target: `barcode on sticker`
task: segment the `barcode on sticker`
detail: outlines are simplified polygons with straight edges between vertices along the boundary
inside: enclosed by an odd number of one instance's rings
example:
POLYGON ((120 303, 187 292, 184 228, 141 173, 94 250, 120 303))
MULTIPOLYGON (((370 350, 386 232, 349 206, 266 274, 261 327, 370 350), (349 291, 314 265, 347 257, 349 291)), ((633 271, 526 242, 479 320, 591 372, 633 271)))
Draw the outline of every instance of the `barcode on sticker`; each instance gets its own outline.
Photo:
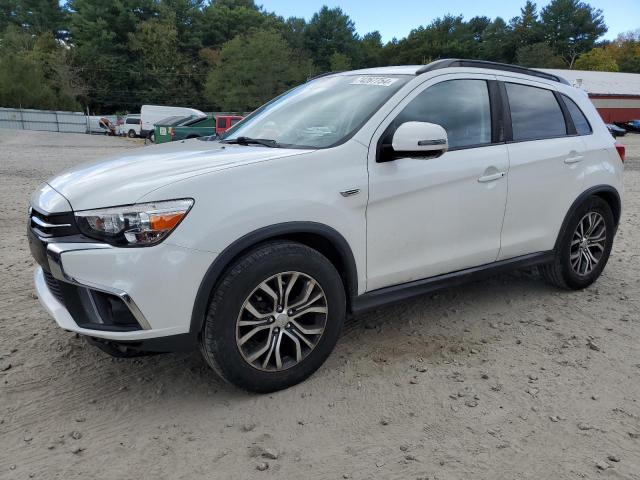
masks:
POLYGON ((398 80, 397 78, 384 77, 378 76, 361 76, 354 79, 350 84, 355 85, 366 85, 385 86, 390 86, 398 80))

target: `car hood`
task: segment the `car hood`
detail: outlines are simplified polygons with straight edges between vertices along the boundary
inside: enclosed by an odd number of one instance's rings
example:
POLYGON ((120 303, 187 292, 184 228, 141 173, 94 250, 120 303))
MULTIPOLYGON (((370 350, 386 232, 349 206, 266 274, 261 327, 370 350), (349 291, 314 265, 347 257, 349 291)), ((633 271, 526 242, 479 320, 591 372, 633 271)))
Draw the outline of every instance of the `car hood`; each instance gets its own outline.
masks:
POLYGON ((136 149, 127 154, 77 166, 63 172, 47 181, 50 186, 66 198, 74 210, 81 210, 134 203, 146 194, 160 187, 191 177, 248 164, 296 155, 308 154, 310 150, 289 149, 222 144, 216 141, 189 140, 136 149))

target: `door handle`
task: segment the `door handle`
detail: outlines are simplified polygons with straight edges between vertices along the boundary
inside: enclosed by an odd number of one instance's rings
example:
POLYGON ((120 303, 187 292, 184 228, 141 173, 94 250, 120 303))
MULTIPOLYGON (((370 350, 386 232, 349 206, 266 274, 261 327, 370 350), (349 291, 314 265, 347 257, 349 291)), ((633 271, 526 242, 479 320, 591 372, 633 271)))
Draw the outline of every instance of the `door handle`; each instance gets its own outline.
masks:
POLYGON ((567 164, 572 164, 580 162, 585 157, 582 155, 573 155, 566 158, 565 157, 564 163, 567 164))
POLYGON ((478 178, 478 182, 483 183, 485 183, 497 180, 503 178, 506 174, 506 172, 497 172, 497 173, 486 175, 484 175, 478 178))

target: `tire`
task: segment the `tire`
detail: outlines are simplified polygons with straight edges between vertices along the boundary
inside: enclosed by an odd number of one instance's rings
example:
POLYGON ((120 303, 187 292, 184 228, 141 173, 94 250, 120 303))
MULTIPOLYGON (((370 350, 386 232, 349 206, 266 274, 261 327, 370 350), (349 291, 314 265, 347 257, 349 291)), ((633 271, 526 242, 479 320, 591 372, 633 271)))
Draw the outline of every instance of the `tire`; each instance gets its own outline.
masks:
POLYGON ((339 337, 345 317, 345 292, 341 277, 331 262, 317 251, 299 243, 287 241, 276 241, 260 245, 244 255, 230 266, 214 289, 200 337, 200 349, 207 363, 226 381, 245 390, 256 392, 272 392, 292 386, 304 380, 316 371, 329 356, 339 337), (272 346, 253 361, 252 357, 268 346, 271 342, 272 346), (296 305, 307 293, 308 304, 296 305), (271 294, 261 288, 265 283, 271 290, 271 294), (282 304, 286 309, 281 313, 276 308, 282 304), (262 329, 256 333, 247 336, 254 329, 262 329), (311 345, 301 341, 303 336, 311 345), (299 327, 310 335, 302 334, 299 327), (283 293, 278 293, 278 284, 283 293), (256 327, 255 322, 263 322, 256 327))
MULTIPOLYGON (((566 227, 558 243, 554 261, 541 267, 541 272, 547 281, 560 288, 574 290, 583 289, 590 285, 599 277, 607 263, 612 246, 616 227, 612 210, 606 201, 596 196, 591 196, 571 214, 566 227), (597 261, 588 272, 586 267, 593 260, 587 260, 588 256, 584 257, 581 252, 576 255, 576 249, 580 250, 585 242, 579 241, 580 236, 577 230, 581 222, 586 222, 583 226, 589 226, 589 215, 596 219, 600 218, 604 224, 604 241, 600 242, 603 248, 589 247, 589 250, 597 261), (581 262, 577 269, 576 262, 581 262)), ((600 227, 598 225, 594 231, 598 236, 600 227)))
POLYGON ((151 132, 148 137, 151 143, 155 143, 155 136, 154 132, 151 132))
POLYGON ((136 137, 136 133, 135 130, 131 129, 130 129, 127 134, 128 137, 130 138, 134 138, 136 137))

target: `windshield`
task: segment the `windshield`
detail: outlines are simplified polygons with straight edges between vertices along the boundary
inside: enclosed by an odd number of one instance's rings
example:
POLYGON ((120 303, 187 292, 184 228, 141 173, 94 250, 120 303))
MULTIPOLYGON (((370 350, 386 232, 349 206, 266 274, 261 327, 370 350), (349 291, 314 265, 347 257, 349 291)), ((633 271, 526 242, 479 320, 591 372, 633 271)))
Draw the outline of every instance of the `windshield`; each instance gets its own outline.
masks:
POLYGON ((160 121, 155 123, 154 125, 159 126, 177 126, 185 124, 190 121, 202 118, 205 118, 194 115, 188 116, 174 116, 168 117, 160 121))
POLYGON ((365 75, 341 75, 316 79, 295 88, 287 92, 261 107, 227 132, 222 139, 226 142, 239 141, 243 143, 246 139, 259 139, 272 141, 274 146, 297 148, 326 148, 341 143, 352 135, 396 92, 406 83, 410 76, 392 75, 383 76, 365 75))
POLYGON ((169 126, 173 125, 176 121, 181 121, 186 117, 182 116, 172 116, 163 119, 155 123, 154 125, 169 126))

